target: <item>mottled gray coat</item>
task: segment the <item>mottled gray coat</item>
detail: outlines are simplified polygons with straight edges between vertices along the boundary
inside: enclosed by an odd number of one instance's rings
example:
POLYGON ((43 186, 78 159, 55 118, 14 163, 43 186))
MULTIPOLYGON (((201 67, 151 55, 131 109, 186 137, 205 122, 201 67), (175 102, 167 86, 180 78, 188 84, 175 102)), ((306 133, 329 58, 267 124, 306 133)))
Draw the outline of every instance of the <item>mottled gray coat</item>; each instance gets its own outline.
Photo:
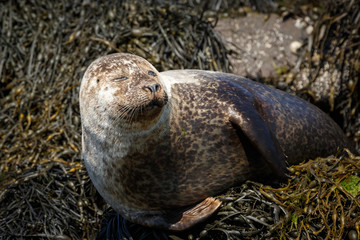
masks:
POLYGON ((80 96, 80 104, 83 134, 83 156, 92 181, 99 192, 112 207, 127 219, 148 226, 182 230, 209 216, 221 203, 208 197, 216 195, 230 187, 260 175, 280 179, 286 179, 287 164, 294 164, 306 160, 335 153, 339 147, 352 147, 341 130, 331 118, 314 106, 290 94, 235 75, 214 72, 190 70, 169 71, 160 73, 145 60, 133 55, 125 54, 113 54, 96 61, 89 67, 82 81, 80 96), (192 207, 205 199, 202 206, 192 207))

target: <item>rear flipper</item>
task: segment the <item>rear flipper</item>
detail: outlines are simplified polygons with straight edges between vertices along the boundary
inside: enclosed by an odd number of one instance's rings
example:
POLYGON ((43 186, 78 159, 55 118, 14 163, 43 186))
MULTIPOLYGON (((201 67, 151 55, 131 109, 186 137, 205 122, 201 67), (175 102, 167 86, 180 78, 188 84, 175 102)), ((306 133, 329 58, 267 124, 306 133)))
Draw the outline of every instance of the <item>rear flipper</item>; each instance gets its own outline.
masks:
POLYGON ((166 229, 176 231, 181 231, 189 228, 193 226, 198 223, 202 222, 212 215, 218 208, 221 204, 221 202, 211 197, 207 197, 204 201, 194 205, 173 210, 156 211, 146 212, 147 211, 139 212, 135 212, 129 213, 127 218, 131 221, 146 226, 156 228, 166 229))
POLYGON ((182 217, 178 220, 176 220, 176 218, 173 219, 177 222, 175 222, 170 225, 169 230, 181 231, 182 230, 189 228, 194 225, 203 221, 212 215, 218 208, 221 204, 221 202, 211 197, 208 197, 208 198, 192 207, 189 208, 188 207, 186 211, 182 212, 180 211, 176 213, 177 215, 182 217))

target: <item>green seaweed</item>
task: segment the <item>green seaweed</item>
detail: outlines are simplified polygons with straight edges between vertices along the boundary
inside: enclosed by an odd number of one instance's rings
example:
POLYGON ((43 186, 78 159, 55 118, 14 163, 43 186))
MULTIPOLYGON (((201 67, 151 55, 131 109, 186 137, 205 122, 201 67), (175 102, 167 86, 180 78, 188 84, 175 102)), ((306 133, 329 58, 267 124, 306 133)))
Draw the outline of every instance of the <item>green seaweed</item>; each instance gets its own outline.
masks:
POLYGON ((360 178, 354 175, 350 175, 352 176, 349 176, 345 179, 340 182, 340 185, 344 187, 346 191, 347 191, 355 197, 356 196, 357 196, 360 190, 360 178))

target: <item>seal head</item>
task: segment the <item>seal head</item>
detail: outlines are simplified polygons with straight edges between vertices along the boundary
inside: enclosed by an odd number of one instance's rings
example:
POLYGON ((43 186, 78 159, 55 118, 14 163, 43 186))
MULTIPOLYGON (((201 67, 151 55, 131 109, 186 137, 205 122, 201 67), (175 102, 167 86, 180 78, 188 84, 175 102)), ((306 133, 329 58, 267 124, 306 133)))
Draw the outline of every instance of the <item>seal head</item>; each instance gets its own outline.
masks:
POLYGON ((159 80, 159 73, 150 63, 144 62, 141 58, 137 58, 131 55, 125 54, 120 55, 114 54, 96 60, 90 65, 83 78, 81 85, 80 97, 81 99, 81 106, 87 113, 82 115, 84 118, 83 122, 92 126, 101 127, 114 127, 113 125, 121 124, 121 129, 125 130, 127 127, 131 132, 145 130, 149 128, 158 121, 158 118, 167 102, 167 95, 162 85, 159 80), (87 118, 84 116, 94 114, 94 117, 87 118), (101 119, 108 118, 99 122, 99 118, 101 119), (107 124, 111 122, 109 126, 107 124))

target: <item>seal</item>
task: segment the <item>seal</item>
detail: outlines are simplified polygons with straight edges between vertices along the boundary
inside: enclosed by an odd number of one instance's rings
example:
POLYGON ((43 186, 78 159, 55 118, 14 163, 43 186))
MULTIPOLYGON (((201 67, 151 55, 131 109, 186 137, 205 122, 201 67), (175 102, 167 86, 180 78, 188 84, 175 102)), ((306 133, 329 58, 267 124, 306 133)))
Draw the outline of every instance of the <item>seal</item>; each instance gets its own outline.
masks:
POLYGON ((223 73, 197 70, 173 70, 159 73, 148 61, 135 55, 119 53, 105 56, 94 61, 85 72, 80 86, 80 108, 82 127, 82 152, 89 175, 97 190, 108 203, 127 220, 146 226, 174 230, 184 230, 207 218, 220 206, 221 202, 211 197, 241 182, 261 176, 274 176, 281 181, 287 178, 287 166, 320 156, 327 156, 336 152, 339 147, 354 148, 334 121, 316 107, 293 95, 235 75, 223 73))

